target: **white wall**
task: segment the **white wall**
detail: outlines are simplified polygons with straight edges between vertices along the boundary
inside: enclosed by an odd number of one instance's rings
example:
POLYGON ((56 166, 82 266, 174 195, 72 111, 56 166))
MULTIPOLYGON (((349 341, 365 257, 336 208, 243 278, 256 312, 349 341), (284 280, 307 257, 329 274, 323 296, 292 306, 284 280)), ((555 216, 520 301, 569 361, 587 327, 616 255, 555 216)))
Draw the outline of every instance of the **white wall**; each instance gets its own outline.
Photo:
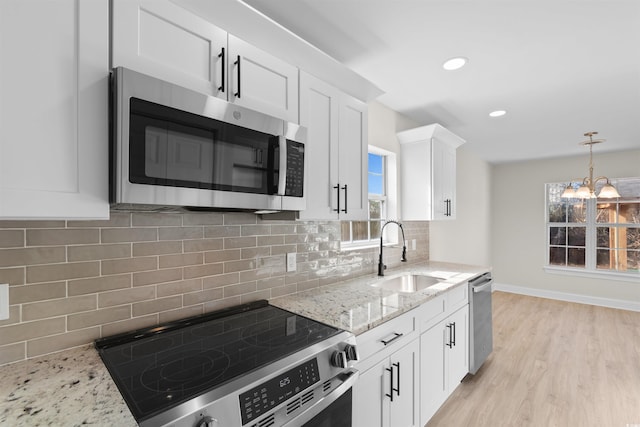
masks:
POLYGON ((478 157, 464 145, 457 149, 456 182, 457 211, 455 220, 435 221, 430 221, 430 260, 445 261, 479 265, 491 265, 490 251, 491 233, 491 166, 486 162, 478 157))
POLYGON ((368 103, 368 122, 369 144, 399 154, 400 149, 400 145, 397 138, 397 132, 419 126, 418 123, 376 101, 368 103))
MULTIPOLYGON (((492 236, 491 255, 495 281, 504 284, 525 287, 534 292, 558 292, 593 298, 640 303, 640 282, 630 282, 570 276, 547 273, 543 270, 546 260, 545 200, 544 184, 548 182, 560 182, 588 174, 588 155, 580 156, 494 165, 492 176, 492 236)), ((612 178, 635 176, 640 176, 640 150, 594 154, 594 173, 612 178)))

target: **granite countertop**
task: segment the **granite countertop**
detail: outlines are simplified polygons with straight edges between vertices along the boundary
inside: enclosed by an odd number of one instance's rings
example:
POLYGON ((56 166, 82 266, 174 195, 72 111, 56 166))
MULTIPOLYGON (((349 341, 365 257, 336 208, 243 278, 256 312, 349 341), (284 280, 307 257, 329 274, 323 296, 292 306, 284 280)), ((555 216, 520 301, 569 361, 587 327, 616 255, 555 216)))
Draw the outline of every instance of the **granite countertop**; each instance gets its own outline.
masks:
MULTIPOLYGON (((135 421, 106 368, 92 344, 0 367, 0 426, 76 426, 85 425, 129 427, 138 425, 135 421)), ((426 262, 388 270, 384 278, 369 275, 292 295, 276 298, 269 302, 274 305, 330 325, 359 334, 395 317, 452 288, 464 284, 468 280, 489 270, 485 267, 435 262, 426 262), (413 293, 400 293, 370 286, 374 282, 407 273, 426 274, 447 278, 428 289, 413 293)))
POLYGON ((353 333, 358 335, 422 304, 427 301, 448 290, 466 283, 470 279, 490 270, 488 267, 429 261, 386 270, 384 278, 374 274, 363 276, 331 285, 273 299, 268 302, 273 305, 353 333), (406 274, 414 274, 429 275, 443 279, 439 283, 421 291, 410 293, 403 293, 371 286, 371 284, 406 274))
POLYGON ((0 367, 0 425, 13 427, 22 426, 79 426, 83 425, 128 427, 137 425, 122 397, 96 350, 90 344, 84 346, 0 367))

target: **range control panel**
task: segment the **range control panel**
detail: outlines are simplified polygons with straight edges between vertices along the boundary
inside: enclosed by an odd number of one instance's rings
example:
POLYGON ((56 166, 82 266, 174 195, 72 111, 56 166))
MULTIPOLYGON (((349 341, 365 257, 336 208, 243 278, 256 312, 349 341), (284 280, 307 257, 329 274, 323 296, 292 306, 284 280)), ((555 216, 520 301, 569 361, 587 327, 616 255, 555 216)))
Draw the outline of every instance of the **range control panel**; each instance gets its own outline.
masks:
POLYGON ((243 425, 259 417, 278 405, 314 384, 318 382, 320 378, 317 359, 315 358, 267 381, 240 395, 239 400, 243 425))

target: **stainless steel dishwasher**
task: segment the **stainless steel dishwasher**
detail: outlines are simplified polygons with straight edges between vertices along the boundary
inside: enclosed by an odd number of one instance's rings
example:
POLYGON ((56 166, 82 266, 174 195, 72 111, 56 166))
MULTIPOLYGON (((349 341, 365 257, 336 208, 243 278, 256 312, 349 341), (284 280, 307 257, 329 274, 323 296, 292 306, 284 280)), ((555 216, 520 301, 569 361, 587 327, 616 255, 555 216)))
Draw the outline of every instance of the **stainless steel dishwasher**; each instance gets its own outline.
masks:
POLYGON ((470 320, 469 371, 472 375, 476 373, 492 351, 493 347, 492 326, 492 284, 493 282, 491 273, 488 272, 480 276, 469 281, 469 294, 470 320))

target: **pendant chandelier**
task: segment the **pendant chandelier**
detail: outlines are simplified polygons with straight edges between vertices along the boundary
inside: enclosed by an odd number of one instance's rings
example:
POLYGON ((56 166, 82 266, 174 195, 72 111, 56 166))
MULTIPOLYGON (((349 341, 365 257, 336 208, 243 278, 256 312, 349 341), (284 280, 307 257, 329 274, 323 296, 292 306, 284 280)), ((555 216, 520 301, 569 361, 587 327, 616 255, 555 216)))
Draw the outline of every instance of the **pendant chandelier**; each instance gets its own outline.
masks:
POLYGON ((578 198, 582 199, 593 198, 616 198, 620 197, 619 193, 606 176, 599 176, 594 179, 593 172, 592 145, 604 142, 606 141, 603 139, 593 139, 593 136, 599 133, 594 131, 585 133, 584 136, 589 137, 589 140, 579 143, 582 145, 589 146, 589 152, 590 156, 589 165, 589 176, 581 179, 571 180, 561 195, 562 198, 578 198), (596 197, 595 193, 595 188, 597 181, 606 181, 606 182, 596 197), (574 182, 580 184, 579 188, 576 191, 573 186, 574 182))

